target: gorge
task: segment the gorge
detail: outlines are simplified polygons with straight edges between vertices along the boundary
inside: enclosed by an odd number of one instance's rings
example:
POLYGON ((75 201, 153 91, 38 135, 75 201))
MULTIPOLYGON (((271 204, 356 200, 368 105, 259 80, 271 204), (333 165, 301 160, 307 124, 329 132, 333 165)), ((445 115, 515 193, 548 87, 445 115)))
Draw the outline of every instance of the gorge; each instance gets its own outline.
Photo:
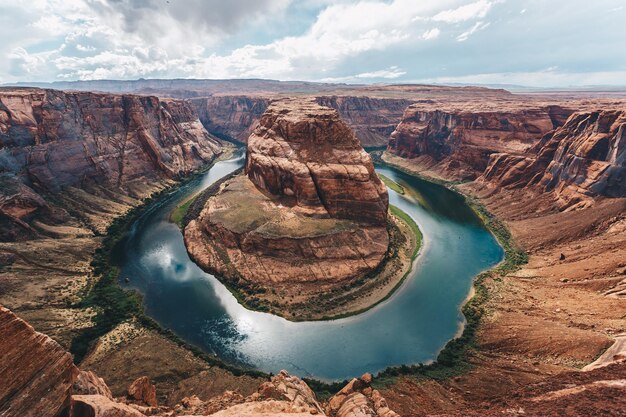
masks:
MULTIPOLYGON (((512 406, 542 415, 560 409, 560 392, 573 386, 576 392, 566 395, 569 406, 593 412, 586 395, 620 399, 620 388, 615 385, 624 375, 619 351, 592 372, 577 371, 595 360, 623 332, 623 260, 625 255, 624 132, 623 102, 602 99, 578 101, 514 96, 497 90, 409 87, 383 91, 363 88, 362 95, 372 95, 368 119, 361 113, 342 123, 326 109, 305 124, 350 139, 346 153, 325 152, 323 144, 291 155, 292 166, 279 161, 295 133, 307 132, 280 120, 282 97, 268 99, 266 108, 244 106, 241 114, 260 112, 258 118, 238 116, 220 132, 208 133, 203 117, 189 101, 142 96, 11 89, 0 94, 0 125, 2 181, 2 241, 0 245, 0 302, 61 344, 49 351, 61 358, 77 336, 94 324, 100 304, 85 304, 98 278, 89 264, 111 220, 147 200, 141 210, 133 211, 109 262, 116 272, 113 286, 139 291, 144 314, 126 316, 94 341, 79 367, 102 375, 117 398, 140 375, 155 380, 159 403, 174 407, 193 393, 201 397, 197 415, 252 409, 277 413, 276 408, 340 415, 341 407, 367 405, 378 416, 390 409, 404 415, 500 415, 512 406), (423 246, 410 274, 390 297, 364 313, 331 321, 293 322, 272 314, 250 310, 214 276, 201 270, 188 256, 179 226, 169 221, 171 211, 246 165, 247 173, 219 185, 260 205, 278 201, 317 220, 358 221, 360 230, 382 227, 386 199, 413 219, 423 233, 423 246), (366 173, 374 191, 357 204, 351 186, 316 188, 303 176, 293 175, 295 163, 341 164, 363 154, 346 126, 366 145, 357 125, 384 135, 404 100, 408 106, 399 120, 381 163, 373 168, 405 191, 383 190, 369 165, 358 163, 358 179, 366 173), (364 374, 334 401, 309 401, 310 393, 288 374, 268 378, 204 360, 197 347, 231 365, 335 381, 396 366, 372 379, 364 374), (282 384, 296 387, 305 400, 277 400, 272 404, 256 401, 282 384), (252 132, 246 157, 218 138, 225 131, 252 132), (479 322, 460 312, 477 274, 481 274, 470 307, 482 311, 479 322), (450 362, 438 353, 451 340, 464 353, 450 362), (507 255, 497 270, 480 273, 495 266, 506 254, 483 222, 500 238, 507 255), (457 104, 474 93, 475 109, 457 104), (242 392, 240 397, 220 396, 225 389, 242 392), (434 368, 401 366, 436 361, 434 368), (392 104, 381 95, 396 95, 392 104)), ((313 109, 322 104, 345 109, 352 99, 339 100, 341 92, 326 91, 303 98, 313 109)), ((276 267, 276 276, 298 277, 285 267, 276 267)), ((96 399, 75 392, 75 400, 89 405, 96 399)), ((296 251, 271 248, 288 260, 296 251)), ((619 400, 605 403, 608 412, 620 409, 619 400)), ((197 198, 199 215, 210 203, 197 198)), ((229 244, 222 233, 212 245, 229 244)), ((309 381, 319 394, 324 385, 309 381)), ((133 409, 148 416, 147 408, 133 409)))

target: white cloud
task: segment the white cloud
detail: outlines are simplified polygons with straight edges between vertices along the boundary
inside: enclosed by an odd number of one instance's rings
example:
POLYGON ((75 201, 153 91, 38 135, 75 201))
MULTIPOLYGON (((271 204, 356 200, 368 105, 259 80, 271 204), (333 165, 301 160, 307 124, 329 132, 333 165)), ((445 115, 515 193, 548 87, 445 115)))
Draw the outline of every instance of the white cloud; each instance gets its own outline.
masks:
POLYGON ((462 42, 466 41, 473 34, 480 30, 487 28, 491 24, 488 22, 477 22, 467 31, 462 33, 458 36, 457 37, 457 41, 462 42))
POLYGON ((426 40, 430 40, 435 39, 439 37, 441 31, 437 28, 433 28, 433 29, 427 31, 423 33, 422 38, 422 39, 426 40))
POLYGON ((494 1, 480 0, 473 3, 461 6, 457 8, 443 11, 435 15, 431 20, 449 23, 457 23, 477 18, 484 18, 489 11, 496 2, 494 1))

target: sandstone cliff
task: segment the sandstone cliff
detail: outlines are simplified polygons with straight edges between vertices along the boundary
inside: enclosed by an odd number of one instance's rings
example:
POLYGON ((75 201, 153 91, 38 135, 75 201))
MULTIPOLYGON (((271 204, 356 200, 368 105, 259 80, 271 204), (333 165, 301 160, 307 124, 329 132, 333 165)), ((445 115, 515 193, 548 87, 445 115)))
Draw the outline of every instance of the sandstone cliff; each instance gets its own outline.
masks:
MULTIPOLYGON (((315 99, 320 105, 337 110, 340 116, 354 131, 362 146, 367 147, 375 147, 386 146, 390 135, 401 119, 405 108, 414 101, 407 99, 383 98, 375 98, 364 96, 320 96, 315 99)), ((217 95, 212 97, 193 98, 189 100, 207 131, 221 138, 242 143, 246 143, 256 124, 271 102, 277 96, 265 95, 217 95)))
POLYGON ((363 147, 379 147, 387 145, 390 135, 401 120, 405 109, 414 101, 407 99, 383 98, 376 98, 364 96, 321 96, 316 99, 320 105, 336 109, 342 119, 350 125, 363 147))
POLYGON ((184 102, 145 96, 116 95, 29 89, 0 89, 0 181, 4 186, 0 193, 0 222, 12 233, 28 231, 28 217, 38 210, 47 210, 46 217, 53 217, 48 202, 40 196, 54 194, 70 188, 85 189, 99 187, 133 196, 142 196, 141 188, 147 188, 150 182, 172 179, 188 173, 211 161, 220 151, 220 143, 207 133, 198 119, 192 107, 184 102))
POLYGON ((208 131, 217 136, 225 139, 237 141, 244 144, 254 128, 255 125, 268 106, 270 101, 268 98, 251 96, 210 96, 212 97, 198 98, 191 99, 190 102, 195 109, 201 122, 208 131))
POLYGON ((0 417, 55 417, 63 411, 69 409, 72 384, 79 370, 74 366, 71 355, 57 343, 47 336, 37 332, 27 323, 16 316, 6 308, 0 306, 0 417))
POLYGON ((492 155, 488 166, 479 182, 493 186, 512 188, 533 187, 553 192, 557 199, 560 208, 589 204, 595 196, 618 197, 626 197, 626 112, 612 110, 577 113, 571 116, 563 126, 545 135, 538 144, 523 155, 512 155, 504 153, 492 155))
POLYGON ((370 158, 348 126, 340 120, 336 111, 317 105, 311 101, 282 100, 273 104, 262 117, 257 128, 249 138, 246 165, 246 173, 252 182, 262 189, 276 196, 294 197, 296 204, 326 213, 332 218, 349 219, 375 224, 386 224, 388 200, 386 188, 377 176, 370 158))
POLYGON ((501 152, 516 154, 523 153, 537 143, 544 134, 563 124, 571 111, 558 106, 549 106, 538 108, 526 108, 517 106, 507 109, 499 110, 486 105, 484 110, 468 110, 461 108, 445 107, 441 110, 432 104, 418 103, 407 108, 401 122, 392 134, 389 142, 388 151, 404 158, 420 158, 423 164, 434 166, 439 170, 451 176, 464 179, 474 179, 484 171, 487 166, 491 154, 501 152))

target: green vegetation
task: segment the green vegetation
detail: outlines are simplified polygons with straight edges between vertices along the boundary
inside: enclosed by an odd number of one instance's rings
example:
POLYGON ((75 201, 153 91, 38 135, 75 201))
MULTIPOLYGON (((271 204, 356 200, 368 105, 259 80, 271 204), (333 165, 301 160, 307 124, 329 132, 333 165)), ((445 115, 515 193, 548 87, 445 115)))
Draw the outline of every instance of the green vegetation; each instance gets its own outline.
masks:
POLYGON ((169 218, 171 222, 177 224, 181 229, 185 226, 183 224, 185 216, 189 208, 194 201, 199 195, 194 195, 178 205, 176 207, 171 213, 169 218))
POLYGON ((399 194, 405 195, 405 191, 404 187, 388 177, 380 173, 378 173, 378 175, 382 182, 389 188, 399 194))
POLYGON ((412 260, 415 260, 421 248, 423 236, 416 222, 405 212, 396 206, 390 204, 389 209, 391 214, 399 218, 407 224, 410 228, 414 235, 416 239, 416 245, 413 251, 412 256, 412 260))

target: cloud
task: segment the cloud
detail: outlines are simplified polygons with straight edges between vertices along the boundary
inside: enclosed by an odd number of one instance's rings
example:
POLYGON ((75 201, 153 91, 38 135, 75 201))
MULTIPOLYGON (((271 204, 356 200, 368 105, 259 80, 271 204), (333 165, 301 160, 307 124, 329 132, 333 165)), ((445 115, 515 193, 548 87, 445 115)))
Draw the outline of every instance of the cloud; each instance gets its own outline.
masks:
POLYGON ((0 82, 113 78, 117 79, 156 78, 268 78, 291 80, 336 80, 348 82, 378 82, 447 79, 502 79, 507 74, 523 74, 528 81, 541 81, 528 74, 545 74, 544 82, 585 81, 585 74, 597 74, 589 78, 612 80, 626 68, 626 57, 617 53, 626 43, 626 32, 623 28, 626 12, 619 0, 607 0, 604 9, 584 0, 543 2, 536 0, 340 0, 244 0, 238 1, 160 0, 16 0, 0 4, 0 82), (559 37, 554 36, 554 27, 559 27, 559 37), (544 68, 555 68, 546 74, 544 68))
POLYGON ((438 28, 434 28, 432 29, 427 31, 423 33, 422 38, 422 39, 426 40, 430 40, 438 38, 441 32, 438 28))
POLYGON ((457 41, 462 42, 466 41, 473 34, 480 30, 487 28, 490 24, 489 22, 476 22, 469 30, 462 33, 458 36, 457 37, 457 41))
POLYGON ((489 11, 496 2, 496 1, 479 0, 479 1, 458 7, 458 8, 446 10, 436 14, 431 20, 449 23, 458 23, 477 18, 484 18, 489 11))

